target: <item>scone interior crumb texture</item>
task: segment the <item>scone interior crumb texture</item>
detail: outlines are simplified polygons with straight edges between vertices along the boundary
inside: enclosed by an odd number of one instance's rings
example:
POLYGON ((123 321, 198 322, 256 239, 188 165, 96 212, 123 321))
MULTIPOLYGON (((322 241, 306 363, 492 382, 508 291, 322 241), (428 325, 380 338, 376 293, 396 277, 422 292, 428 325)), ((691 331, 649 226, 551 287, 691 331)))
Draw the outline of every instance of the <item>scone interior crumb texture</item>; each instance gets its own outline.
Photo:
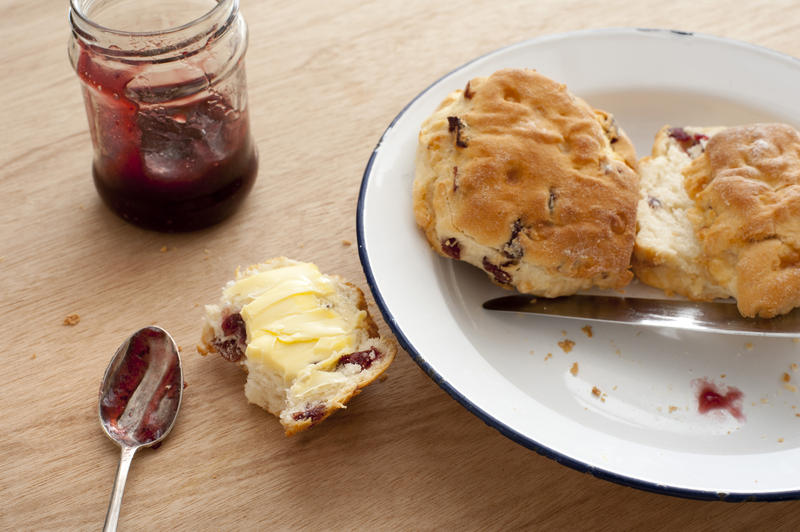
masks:
POLYGON ((642 182, 638 210, 638 227, 633 265, 635 273, 643 282, 694 299, 705 300, 717 297, 734 297, 742 316, 770 318, 785 313, 800 305, 800 135, 793 127, 783 124, 754 124, 745 126, 704 128, 664 128, 657 135, 652 155, 640 162, 642 182))
POLYGON ((236 279, 226 284, 220 304, 207 306, 202 341, 208 352, 216 352, 228 360, 241 364, 248 374, 245 389, 247 399, 277 416, 288 436, 317 424, 345 405, 349 399, 385 371, 394 358, 397 349, 394 340, 381 337, 370 315, 362 291, 337 276, 322 274, 315 265, 280 257, 237 272, 236 279))
POLYGON ((630 261, 633 248, 638 187, 635 152, 630 141, 608 113, 594 109, 570 93, 565 86, 529 69, 508 69, 469 82, 464 89, 451 93, 421 126, 413 193, 415 218, 434 250, 444 256, 462 260, 483 269, 493 282, 501 286, 548 297, 570 294, 589 287, 621 288, 631 280, 630 261))
POLYGON ((682 172, 694 159, 702 154, 710 138, 724 128, 720 127, 674 127, 666 126, 657 133, 651 155, 639 161, 640 183, 640 194, 637 212, 637 228, 633 264, 633 269, 637 278, 643 282, 661 289, 670 294, 676 293, 695 300, 707 300, 731 296, 711 278, 702 260, 701 246, 688 215, 694 204, 687 193, 682 172))

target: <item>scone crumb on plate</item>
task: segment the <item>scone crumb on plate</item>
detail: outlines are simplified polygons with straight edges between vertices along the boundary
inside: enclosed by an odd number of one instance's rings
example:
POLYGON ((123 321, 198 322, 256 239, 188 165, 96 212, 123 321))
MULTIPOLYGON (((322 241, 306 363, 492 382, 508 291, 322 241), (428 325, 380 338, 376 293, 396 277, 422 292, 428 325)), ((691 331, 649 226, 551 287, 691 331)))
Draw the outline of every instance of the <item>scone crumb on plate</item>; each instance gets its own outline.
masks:
POLYGON ((559 347, 566 353, 569 353, 573 348, 575 344, 575 342, 569 339, 565 339, 563 340, 558 342, 559 347))
POLYGON ((606 401, 607 394, 606 394, 600 390, 597 386, 593 386, 591 392, 595 397, 599 398, 602 402, 606 401))
POLYGON ((668 408, 669 413, 673 413, 679 409, 677 406, 671 405, 668 408))
POLYGON ((546 361, 553 357, 552 353, 548 352, 544 358, 545 362, 546 361))
POLYGON ((585 333, 588 338, 592 338, 593 336, 593 330, 591 326, 589 325, 586 325, 580 329, 585 333))
POLYGON ((569 371, 573 376, 577 376, 578 375, 579 367, 577 362, 574 362, 571 367, 569 371))
POLYGON ((789 373, 784 372, 781 377, 782 387, 787 390, 793 392, 797 392, 797 387, 791 384, 791 377, 789 373))
POLYGON ((73 326, 77 325, 80 321, 81 317, 77 314, 73 313, 66 316, 63 321, 63 325, 68 326, 73 326))

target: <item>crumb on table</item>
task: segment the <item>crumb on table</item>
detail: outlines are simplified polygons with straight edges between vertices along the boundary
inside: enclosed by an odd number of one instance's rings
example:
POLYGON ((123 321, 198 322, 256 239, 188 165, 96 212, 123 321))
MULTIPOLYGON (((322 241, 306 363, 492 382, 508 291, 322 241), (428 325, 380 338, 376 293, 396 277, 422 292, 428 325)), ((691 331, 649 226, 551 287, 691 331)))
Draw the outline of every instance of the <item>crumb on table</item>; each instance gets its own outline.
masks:
POLYGON ((342 245, 346 247, 352 245, 352 242, 348 240, 344 239, 342 241, 342 245))
POLYGON ((80 316, 77 314, 70 314, 65 317, 63 321, 63 325, 68 326, 73 326, 77 325, 80 321, 80 316))
POLYGON ((165 245, 161 247, 159 251, 162 253, 164 253, 168 251, 168 247, 165 245))
POLYGON ((196 349, 199 354, 203 356, 205 356, 208 354, 208 350, 205 346, 198 344, 197 346, 196 344, 196 349))

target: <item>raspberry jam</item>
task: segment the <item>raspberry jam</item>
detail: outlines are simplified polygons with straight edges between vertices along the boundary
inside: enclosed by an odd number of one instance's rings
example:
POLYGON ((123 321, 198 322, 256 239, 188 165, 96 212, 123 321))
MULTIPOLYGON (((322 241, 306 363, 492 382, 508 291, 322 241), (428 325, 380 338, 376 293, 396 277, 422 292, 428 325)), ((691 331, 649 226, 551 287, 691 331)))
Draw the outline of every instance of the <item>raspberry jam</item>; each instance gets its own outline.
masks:
POLYGON ((734 387, 726 386, 718 386, 713 382, 704 378, 693 381, 698 402, 698 412, 702 414, 717 410, 724 410, 739 421, 744 421, 745 417, 743 413, 741 404, 744 396, 740 390, 734 387))
POLYGON ((188 231, 212 225, 230 216, 241 204, 253 186, 257 173, 257 156, 250 130, 246 102, 246 84, 243 65, 246 30, 240 17, 229 15, 238 5, 227 0, 219 2, 210 13, 209 20, 201 19, 196 29, 190 24, 179 32, 140 34, 99 29, 76 13, 72 13, 73 35, 70 52, 74 67, 82 83, 90 131, 94 148, 93 174, 95 186, 104 202, 125 220, 140 226, 161 231, 188 231), (222 26, 210 24, 218 17, 222 26))
POLYGON ((153 442, 162 436, 171 424, 180 402, 182 393, 182 373, 177 354, 164 348, 163 331, 153 328, 145 328, 132 337, 125 348, 124 356, 115 358, 107 376, 106 388, 101 391, 100 414, 108 431, 132 444, 153 442), (137 395, 137 390, 141 387, 144 391, 137 395))

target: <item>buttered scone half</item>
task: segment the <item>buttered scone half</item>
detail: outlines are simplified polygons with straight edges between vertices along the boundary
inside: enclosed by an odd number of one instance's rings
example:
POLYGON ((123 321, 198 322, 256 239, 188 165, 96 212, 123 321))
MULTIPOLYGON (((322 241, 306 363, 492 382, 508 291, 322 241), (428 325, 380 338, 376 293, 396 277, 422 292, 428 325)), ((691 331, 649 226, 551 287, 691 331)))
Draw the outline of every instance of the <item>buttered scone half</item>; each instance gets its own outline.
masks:
POLYGON ((451 93, 422 125, 419 137, 413 195, 415 219, 433 249, 442 256, 463 260, 484 270, 497 285, 551 298, 594 287, 619 289, 631 280, 630 261, 633 248, 638 187, 635 152, 632 145, 610 114, 594 109, 560 84, 531 69, 506 69, 485 78, 473 78, 464 89, 451 93))
POLYGON ((773 317, 787 312, 800 305, 800 134, 793 127, 783 124, 756 124, 726 128, 668 128, 660 132, 655 144, 666 142, 672 169, 661 172, 659 179, 675 185, 668 187, 650 181, 648 169, 652 162, 642 161, 643 190, 639 208, 639 226, 634 266, 636 274, 645 282, 694 299, 709 299, 713 297, 735 297, 740 314, 749 317, 773 317), (682 189, 688 202, 678 207, 670 206, 666 189, 682 189), (680 158, 676 151, 687 146, 688 157, 680 158), (665 207, 672 209, 673 213, 658 213, 665 207), (662 139, 665 130, 668 140, 662 139))
POLYGON ((345 405, 347 401, 386 370, 397 352, 395 340, 382 337, 368 312, 366 302, 360 289, 337 276, 322 274, 316 265, 281 257, 238 271, 235 279, 225 286, 220 304, 206 306, 201 351, 216 352, 226 359, 239 364, 247 371, 245 394, 248 400, 277 416, 288 436, 317 424, 345 405))

